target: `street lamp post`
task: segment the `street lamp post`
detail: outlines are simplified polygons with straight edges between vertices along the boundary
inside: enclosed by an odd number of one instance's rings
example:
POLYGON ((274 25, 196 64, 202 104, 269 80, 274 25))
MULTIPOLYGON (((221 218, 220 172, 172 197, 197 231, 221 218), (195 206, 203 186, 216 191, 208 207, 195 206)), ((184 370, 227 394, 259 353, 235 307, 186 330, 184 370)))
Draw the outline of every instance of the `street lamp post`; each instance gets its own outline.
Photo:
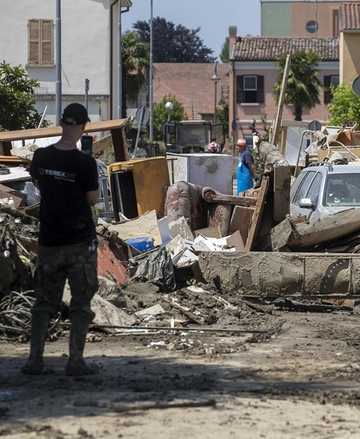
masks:
POLYGON ((171 101, 167 101, 169 102, 166 102, 165 107, 167 111, 168 115, 168 124, 166 132, 166 140, 167 144, 170 144, 170 129, 169 125, 171 121, 171 112, 173 109, 173 104, 171 101))
POLYGON ((216 117, 217 99, 217 84, 218 82, 221 78, 217 76, 217 62, 215 62, 214 65, 214 73, 212 77, 210 78, 212 82, 213 81, 215 89, 214 92, 215 92, 214 107, 214 124, 216 124, 216 117))

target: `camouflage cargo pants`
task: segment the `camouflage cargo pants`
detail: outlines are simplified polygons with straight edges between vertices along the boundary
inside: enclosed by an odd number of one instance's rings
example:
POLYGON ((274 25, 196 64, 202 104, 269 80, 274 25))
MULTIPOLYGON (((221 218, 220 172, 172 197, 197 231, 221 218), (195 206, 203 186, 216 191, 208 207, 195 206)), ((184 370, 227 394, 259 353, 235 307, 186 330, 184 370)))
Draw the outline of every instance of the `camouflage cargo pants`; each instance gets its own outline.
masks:
POLYGON ((97 249, 96 245, 90 247, 88 242, 79 244, 56 247, 50 247, 38 246, 38 256, 34 278, 35 300, 33 310, 49 312, 52 316, 61 310, 63 292, 66 280, 68 280, 71 292, 71 300, 69 310, 70 319, 74 313, 79 314, 91 321, 95 317, 95 313, 91 309, 91 301, 98 288, 97 269, 97 249))

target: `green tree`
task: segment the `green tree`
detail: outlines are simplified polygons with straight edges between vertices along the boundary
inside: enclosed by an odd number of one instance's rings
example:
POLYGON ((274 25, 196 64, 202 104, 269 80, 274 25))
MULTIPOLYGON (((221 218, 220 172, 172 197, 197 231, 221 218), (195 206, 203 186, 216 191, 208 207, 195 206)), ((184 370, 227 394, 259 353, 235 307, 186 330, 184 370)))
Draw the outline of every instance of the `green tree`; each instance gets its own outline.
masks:
POLYGON ((222 46, 222 49, 220 55, 220 59, 223 64, 224 62, 224 64, 229 62, 229 37, 227 36, 222 46))
MULTIPOLYGON (((321 84, 318 78, 319 71, 318 66, 321 60, 320 56, 312 50, 304 49, 291 55, 291 60, 285 96, 284 103, 294 105, 294 120, 301 121, 304 108, 311 109, 320 103, 319 96, 321 84)), ((279 70, 273 92, 277 105, 279 101, 283 76, 287 58, 287 54, 283 53, 275 63, 279 70)))
MULTIPOLYGON (((200 28, 194 30, 190 30, 181 25, 176 26, 173 22, 168 22, 163 18, 157 17, 153 19, 153 61, 157 63, 207 63, 214 62, 217 58, 212 56, 213 50, 205 47, 203 41, 198 35, 200 28)), ((142 41, 149 44, 150 42, 150 24, 146 21, 137 21, 133 26, 142 41)))
POLYGON ((337 87, 331 86, 332 98, 331 102, 328 104, 327 109, 329 110, 330 116, 329 124, 336 126, 342 126, 348 123, 352 124, 356 122, 360 126, 360 97, 353 92, 352 85, 346 83, 342 83, 337 87))
POLYGON ((164 105, 168 102, 172 102, 173 106, 173 109, 170 114, 170 118, 171 122, 183 120, 184 116, 184 108, 182 104, 173 96, 169 95, 165 95, 162 99, 162 101, 154 104, 153 109, 153 117, 155 136, 158 140, 164 140, 164 135, 162 131, 162 124, 168 120, 168 113, 164 105))
POLYGON ((150 59, 147 46, 142 42, 136 32, 127 32, 122 35, 122 82, 123 86, 122 101, 122 117, 125 118, 127 111, 127 105, 128 99, 136 100, 140 92, 142 86, 146 84, 146 69, 148 69, 150 65, 150 59))
POLYGON ((216 113, 218 122, 224 124, 225 133, 227 134, 229 131, 229 103, 223 99, 221 99, 218 104, 223 108, 217 108, 216 113))
MULTIPOLYGON (((20 65, 13 67, 4 61, 0 65, 0 131, 9 131, 26 129, 37 128, 40 122, 42 115, 36 110, 35 106, 36 102, 34 98, 34 92, 40 85, 37 79, 31 79, 26 72, 20 65)), ((48 126, 50 122, 43 120, 43 126, 48 126)))

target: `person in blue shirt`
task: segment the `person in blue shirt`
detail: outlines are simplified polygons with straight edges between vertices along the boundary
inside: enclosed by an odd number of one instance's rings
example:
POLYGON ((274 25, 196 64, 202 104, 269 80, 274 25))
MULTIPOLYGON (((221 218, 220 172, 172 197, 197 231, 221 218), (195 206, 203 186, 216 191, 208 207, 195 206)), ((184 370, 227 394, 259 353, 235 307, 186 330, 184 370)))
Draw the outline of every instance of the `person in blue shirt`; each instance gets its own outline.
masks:
POLYGON ((241 138, 237 141, 235 150, 238 155, 237 180, 237 195, 246 190, 253 188, 254 182, 258 177, 255 170, 254 161, 252 154, 246 148, 246 139, 241 138))

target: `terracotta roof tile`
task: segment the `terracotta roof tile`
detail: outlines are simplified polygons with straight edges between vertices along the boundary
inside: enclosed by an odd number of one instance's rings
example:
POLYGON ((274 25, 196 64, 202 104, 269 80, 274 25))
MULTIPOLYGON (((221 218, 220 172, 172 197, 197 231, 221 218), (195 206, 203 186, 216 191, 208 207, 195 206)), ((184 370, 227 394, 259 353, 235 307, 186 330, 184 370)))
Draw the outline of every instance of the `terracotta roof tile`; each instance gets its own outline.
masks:
POLYGON ((353 31, 355 30, 360 31, 360 3, 342 3, 339 8, 339 13, 340 31, 353 31))
POLYGON ((272 37, 241 37, 241 41, 234 44, 234 60, 251 61, 251 60, 258 61, 275 61, 282 53, 293 53, 305 49, 311 49, 318 53, 323 61, 326 60, 339 61, 339 41, 337 37, 333 38, 318 38, 272 37))
MULTIPOLYGON (((164 95, 169 95, 174 96, 177 100, 183 104, 185 111, 190 119, 201 119, 200 113, 206 114, 207 113, 214 114, 215 92, 215 85, 210 79, 214 73, 214 63, 154 63, 153 100, 156 103, 162 101, 164 95)), ((227 97, 229 82, 229 64, 217 63, 217 76, 221 78, 217 84, 217 102, 223 97, 227 97)))

